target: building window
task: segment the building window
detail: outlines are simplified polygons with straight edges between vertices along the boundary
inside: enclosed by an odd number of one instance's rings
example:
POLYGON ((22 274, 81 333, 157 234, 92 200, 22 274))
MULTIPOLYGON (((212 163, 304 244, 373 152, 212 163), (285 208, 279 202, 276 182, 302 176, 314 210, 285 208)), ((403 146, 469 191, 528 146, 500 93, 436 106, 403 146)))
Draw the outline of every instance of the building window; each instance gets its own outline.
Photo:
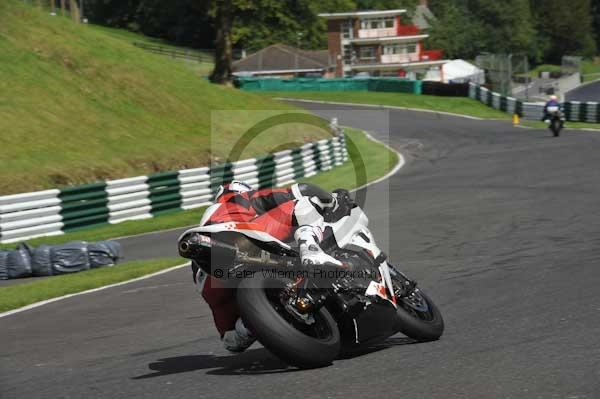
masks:
POLYGON ((375 53, 375 48, 373 47, 360 47, 359 51, 360 59, 374 59, 376 58, 375 53))
POLYGON ((342 37, 345 39, 351 39, 353 31, 352 30, 352 26, 351 22, 347 21, 343 21, 341 25, 342 37))
POLYGON ((346 65, 350 65, 355 57, 353 49, 351 45, 344 45, 343 50, 343 63, 346 65))
POLYGON ((391 45, 385 45, 383 50, 385 55, 401 54, 405 54, 407 49, 406 46, 398 44, 393 44, 391 45))
POLYGON ((373 29, 394 28, 394 17, 388 17, 386 18, 378 18, 362 19, 360 25, 362 29, 373 29))
POLYGON ((389 45, 385 45, 383 49, 383 53, 386 55, 399 54, 416 53, 416 48, 417 48, 415 44, 406 45, 398 44, 393 44, 389 45))

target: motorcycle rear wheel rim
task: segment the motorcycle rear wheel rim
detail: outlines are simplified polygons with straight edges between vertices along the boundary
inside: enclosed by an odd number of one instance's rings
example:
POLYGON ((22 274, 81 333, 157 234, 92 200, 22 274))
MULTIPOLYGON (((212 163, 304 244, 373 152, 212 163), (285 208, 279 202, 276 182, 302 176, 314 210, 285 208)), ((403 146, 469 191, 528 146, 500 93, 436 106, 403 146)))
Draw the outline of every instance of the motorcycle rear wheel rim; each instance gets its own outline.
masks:
POLYGON ((291 315, 282 302, 281 294, 282 290, 276 290, 270 289, 266 291, 266 295, 269 302, 278 315, 284 319, 289 324, 297 330, 305 335, 318 340, 326 341, 333 337, 333 333, 329 325, 319 312, 314 312, 310 314, 314 319, 314 323, 310 324, 301 323, 292 315, 291 315))

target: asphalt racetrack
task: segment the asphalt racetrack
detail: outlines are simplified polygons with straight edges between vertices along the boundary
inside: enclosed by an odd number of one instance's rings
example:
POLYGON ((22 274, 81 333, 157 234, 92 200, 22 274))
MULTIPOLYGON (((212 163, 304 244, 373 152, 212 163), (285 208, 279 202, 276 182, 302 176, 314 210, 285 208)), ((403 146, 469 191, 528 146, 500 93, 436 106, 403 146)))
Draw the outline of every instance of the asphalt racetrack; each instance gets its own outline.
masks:
MULTIPOLYGON (((400 335, 357 356, 336 360, 332 366, 317 370, 299 371, 288 368, 257 344, 240 356, 230 356, 222 348, 208 309, 194 289, 189 271, 184 268, 145 280, 54 303, 0 319, 0 398, 373 398, 600 398, 600 134, 565 130, 560 138, 552 138, 548 130, 517 129, 507 122, 479 121, 436 114, 303 104, 323 116, 338 116, 342 124, 365 128, 404 154, 407 164, 391 179, 369 187, 363 196, 373 231, 396 265, 419 283, 440 306, 446 322, 446 332, 439 342, 414 343, 400 335)), ((127 258, 174 255, 177 231, 123 240, 127 258)))
POLYGON ((600 102, 600 81, 596 81, 596 82, 585 84, 571 91, 567 92, 565 97, 566 101, 596 102, 600 102))

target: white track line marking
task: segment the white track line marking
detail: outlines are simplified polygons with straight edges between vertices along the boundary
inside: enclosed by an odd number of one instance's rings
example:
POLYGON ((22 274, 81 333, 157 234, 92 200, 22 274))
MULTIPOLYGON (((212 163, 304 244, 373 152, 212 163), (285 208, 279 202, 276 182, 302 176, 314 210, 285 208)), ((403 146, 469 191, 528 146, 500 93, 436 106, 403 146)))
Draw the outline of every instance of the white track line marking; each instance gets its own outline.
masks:
MULTIPOLYGON (((100 287, 76 293, 66 295, 34 303, 23 307, 0 313, 0 318, 5 317, 49 304, 55 302, 76 296, 83 295, 100 291, 110 288, 119 286, 146 279, 170 272, 190 265, 189 261, 186 263, 133 279, 100 287)), ((401 153, 385 143, 375 138, 365 131, 363 131, 370 140, 380 143, 398 155, 398 162, 394 168, 384 176, 357 188, 351 190, 349 191, 354 192, 380 182, 389 178, 398 172, 405 164, 405 159, 401 153)), ((180 228, 173 228, 173 229, 141 234, 139 236, 159 233, 180 228)))
POLYGON ((445 115, 473 120, 496 120, 494 119, 488 119, 465 115, 441 111, 436 111, 432 110, 395 106, 385 105, 369 104, 359 103, 337 102, 330 101, 312 100, 302 99, 283 97, 275 97, 274 100, 281 100, 290 101, 311 103, 326 104, 336 105, 357 106, 361 107, 382 108, 394 109, 411 111, 429 113, 445 115))
POLYGON ((189 262, 185 262, 187 263, 175 266, 150 274, 129 280, 100 287, 76 293, 66 295, 30 304, 23 307, 0 313, 0 318, 23 312, 35 308, 58 301, 77 296, 88 294, 123 285, 154 277, 163 274, 188 266, 189 266, 189 262))
POLYGON ((394 168, 389 172, 385 175, 373 181, 363 185, 357 188, 350 190, 350 192, 354 192, 378 183, 387 179, 388 179, 397 173, 405 164, 405 159, 403 155, 398 151, 393 148, 387 144, 375 138, 367 132, 365 130, 364 132, 369 139, 375 142, 382 144, 390 150, 396 153, 398 157, 398 162, 394 168))

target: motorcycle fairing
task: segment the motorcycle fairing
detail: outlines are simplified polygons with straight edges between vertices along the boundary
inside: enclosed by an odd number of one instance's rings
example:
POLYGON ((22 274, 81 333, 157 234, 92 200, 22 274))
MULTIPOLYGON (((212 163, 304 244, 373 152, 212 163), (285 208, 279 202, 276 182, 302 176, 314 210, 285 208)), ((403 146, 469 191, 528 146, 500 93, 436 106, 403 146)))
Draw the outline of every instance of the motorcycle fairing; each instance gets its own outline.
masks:
POLYGON ((193 233, 209 233, 232 232, 237 232, 249 238, 267 243, 273 243, 287 250, 291 250, 291 246, 281 241, 264 231, 263 227, 259 223, 245 222, 226 222, 224 223, 220 223, 203 226, 201 226, 186 230, 179 238, 180 241, 186 234, 193 233))
MULTIPOLYGON (((375 259, 382 253, 377 245, 368 227, 368 218, 364 212, 360 207, 356 207, 351 210, 350 215, 344 217, 334 223, 329 224, 332 228, 334 236, 338 244, 341 248, 356 249, 364 249, 375 259)), ((379 296, 389 301, 396 307, 396 296, 395 296, 388 263, 384 260, 379 267, 381 282, 374 282, 378 287, 370 285, 364 295, 374 295, 379 296), (380 288, 383 287, 383 292, 380 288)))

